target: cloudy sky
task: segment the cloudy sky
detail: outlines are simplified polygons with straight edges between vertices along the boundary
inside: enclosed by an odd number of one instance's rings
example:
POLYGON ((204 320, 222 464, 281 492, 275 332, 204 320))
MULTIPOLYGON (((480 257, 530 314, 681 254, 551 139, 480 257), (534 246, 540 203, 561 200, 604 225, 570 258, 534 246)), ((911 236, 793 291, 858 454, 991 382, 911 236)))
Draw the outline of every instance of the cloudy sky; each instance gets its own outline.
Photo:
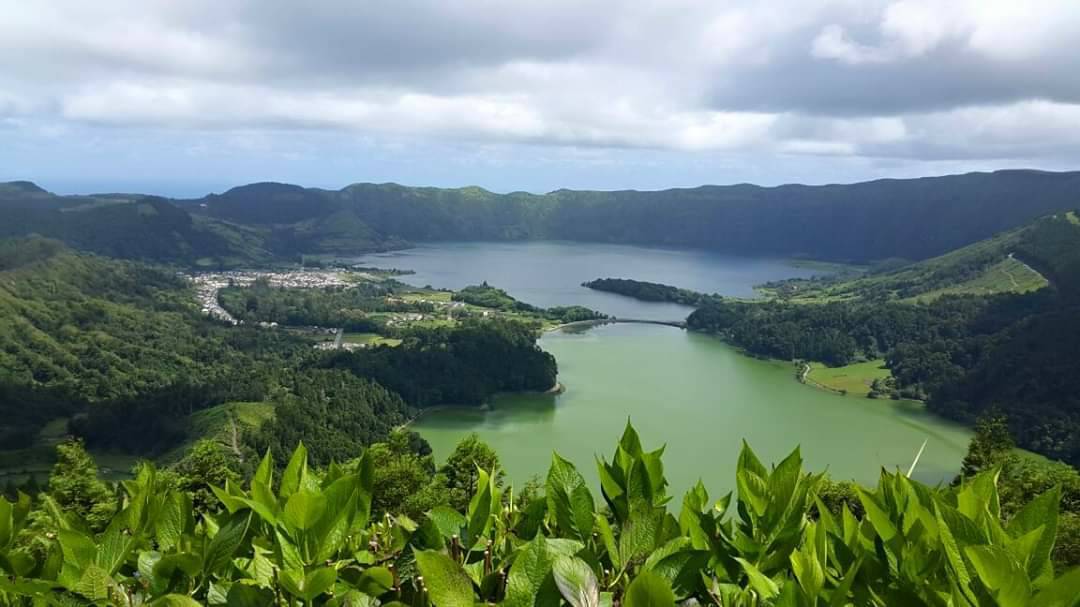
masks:
POLYGON ((498 191, 573 188, 656 188, 714 183, 819 183, 1018 167, 1080 169, 1080 3, 1076 0, 746 0, 439 0, 186 0, 0 1, 0 179, 31 179, 54 191, 144 190, 180 195, 198 194, 260 179, 336 188, 355 181, 393 181, 416 185, 480 185, 498 191))

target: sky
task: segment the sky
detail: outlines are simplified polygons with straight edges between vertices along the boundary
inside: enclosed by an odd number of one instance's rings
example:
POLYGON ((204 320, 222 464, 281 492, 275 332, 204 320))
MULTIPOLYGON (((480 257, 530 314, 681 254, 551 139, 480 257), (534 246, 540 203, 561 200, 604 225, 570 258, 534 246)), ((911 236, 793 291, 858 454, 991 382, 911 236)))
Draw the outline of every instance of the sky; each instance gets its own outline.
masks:
POLYGON ((59 193, 129 191, 192 196, 264 179, 335 188, 359 181, 445 186, 478 185, 496 191, 574 189, 645 189, 731 183, 830 183, 1011 168, 1080 169, 1080 4, 1078 0, 640 0, 631 2, 607 0, 183 0, 0 0, 0 180, 28 179, 59 193))

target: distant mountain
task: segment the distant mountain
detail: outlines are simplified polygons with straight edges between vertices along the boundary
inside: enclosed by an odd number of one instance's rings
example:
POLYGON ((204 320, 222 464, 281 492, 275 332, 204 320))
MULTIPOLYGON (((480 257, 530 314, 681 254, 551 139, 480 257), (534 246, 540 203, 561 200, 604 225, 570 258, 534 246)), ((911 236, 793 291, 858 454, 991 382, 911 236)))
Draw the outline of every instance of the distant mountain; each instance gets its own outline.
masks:
POLYGON ((865 262, 893 258, 922 261, 1019 226, 1035 218, 1080 206, 1080 172, 1054 173, 1024 169, 904 180, 889 179, 846 185, 762 187, 746 184, 651 191, 557 191, 542 195, 519 192, 499 195, 477 187, 447 189, 381 184, 356 184, 334 191, 277 183, 250 184, 198 199, 172 201, 140 195, 55 196, 28 182, 0 183, 1 236, 39 232, 100 253, 213 264, 252 263, 304 253, 354 253, 401 248, 412 242, 451 240, 520 240, 551 239, 703 248, 734 254, 865 262))
MULTIPOLYGON (((544 195, 523 193, 497 194, 475 187, 455 189, 416 188, 390 184, 354 184, 336 192, 281 184, 254 184, 195 201, 207 215, 251 225, 283 225, 314 221, 346 210, 371 229, 370 244, 386 246, 393 237, 410 241, 555 239, 696 247, 749 255, 801 256, 820 259, 863 261, 897 258, 917 260, 936 256, 1020 225, 1039 216, 1076 207, 1080 202, 1080 172, 1060 173, 1014 170, 905 180, 890 179, 847 185, 761 187, 747 184, 652 191, 557 191, 544 195)), ((318 242, 317 233, 308 240, 318 242)))
POLYGON ((274 255, 264 245, 264 236, 249 228, 228 224, 206 217, 195 216, 164 198, 135 194, 111 194, 87 196, 56 196, 29 182, 13 182, 0 185, 0 238, 36 234, 60 240, 73 247, 113 257, 163 261, 215 267, 270 260, 274 255))

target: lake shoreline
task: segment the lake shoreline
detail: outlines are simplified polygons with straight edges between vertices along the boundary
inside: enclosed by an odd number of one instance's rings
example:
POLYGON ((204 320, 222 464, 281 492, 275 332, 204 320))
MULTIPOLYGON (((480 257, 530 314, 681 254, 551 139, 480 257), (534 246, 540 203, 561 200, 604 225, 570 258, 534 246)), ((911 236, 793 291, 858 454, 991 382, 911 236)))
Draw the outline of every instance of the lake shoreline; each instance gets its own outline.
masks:
POLYGON ((443 404, 423 408, 405 422, 399 425, 397 429, 407 429, 426 415, 446 411, 462 411, 486 413, 493 410, 492 402, 502 396, 539 396, 548 395, 557 396, 566 392, 566 386, 557 380, 549 389, 541 391, 537 390, 514 391, 498 392, 493 395, 478 405, 454 404, 443 404))

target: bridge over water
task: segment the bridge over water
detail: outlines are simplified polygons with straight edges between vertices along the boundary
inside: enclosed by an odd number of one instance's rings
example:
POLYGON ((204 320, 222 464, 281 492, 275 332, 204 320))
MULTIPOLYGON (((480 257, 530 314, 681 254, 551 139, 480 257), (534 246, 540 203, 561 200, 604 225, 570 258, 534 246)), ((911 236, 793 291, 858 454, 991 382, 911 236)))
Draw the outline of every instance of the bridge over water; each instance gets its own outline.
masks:
POLYGON ((606 318, 608 319, 589 320, 566 323, 555 328, 555 329, 597 326, 606 324, 623 323, 650 324, 668 326, 682 329, 686 329, 687 326, 685 321, 672 321, 629 318, 606 318))

